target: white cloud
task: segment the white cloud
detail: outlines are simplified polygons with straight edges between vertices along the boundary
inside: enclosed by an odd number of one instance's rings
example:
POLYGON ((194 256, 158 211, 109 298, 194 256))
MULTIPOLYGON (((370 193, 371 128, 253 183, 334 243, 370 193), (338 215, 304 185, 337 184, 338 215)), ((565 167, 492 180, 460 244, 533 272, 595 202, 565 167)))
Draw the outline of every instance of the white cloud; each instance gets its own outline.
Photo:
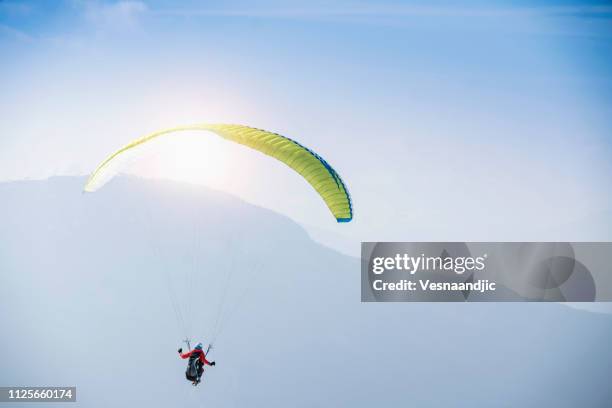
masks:
POLYGON ((132 27, 136 25, 139 19, 148 9, 147 5, 140 1, 121 1, 113 3, 107 3, 89 2, 81 3, 84 7, 85 16, 87 20, 100 27, 132 27))
POLYGON ((505 17, 512 16, 535 17, 609 17, 612 13, 612 7, 587 5, 558 7, 514 7, 494 8, 434 6, 427 6, 395 4, 374 4, 370 5, 366 4, 337 7, 270 7, 248 8, 173 8, 154 10, 159 14, 182 16, 214 16, 237 17, 288 18, 345 17, 367 16, 374 17, 469 17, 505 17))

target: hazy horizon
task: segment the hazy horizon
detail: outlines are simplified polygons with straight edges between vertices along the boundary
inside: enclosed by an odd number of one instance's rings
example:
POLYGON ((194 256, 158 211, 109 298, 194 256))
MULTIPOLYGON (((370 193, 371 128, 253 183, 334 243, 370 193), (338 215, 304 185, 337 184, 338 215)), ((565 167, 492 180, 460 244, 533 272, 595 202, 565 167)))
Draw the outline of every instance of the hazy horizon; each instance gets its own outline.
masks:
POLYGON ((299 225, 287 217, 208 188, 120 176, 97 193, 82 195, 82 178, 58 177, 44 181, 0 183, 0 312, 0 323, 7 335, 0 337, 1 384, 77 386, 77 406, 92 407, 242 406, 297 407, 328 406, 417 405, 421 407, 506 405, 510 406, 605 407, 611 396, 606 384, 612 372, 612 354, 608 345, 612 333, 611 316, 577 310, 554 303, 360 303, 360 261, 314 243, 299 225), (184 377, 185 362, 176 355, 186 334, 195 341, 215 342, 209 357, 218 363, 207 371, 202 385, 195 389, 184 377), (219 298, 228 299, 227 308, 219 309, 219 298), (216 317, 219 310, 225 311, 218 326, 216 317), (181 309, 180 319, 172 305, 181 309))

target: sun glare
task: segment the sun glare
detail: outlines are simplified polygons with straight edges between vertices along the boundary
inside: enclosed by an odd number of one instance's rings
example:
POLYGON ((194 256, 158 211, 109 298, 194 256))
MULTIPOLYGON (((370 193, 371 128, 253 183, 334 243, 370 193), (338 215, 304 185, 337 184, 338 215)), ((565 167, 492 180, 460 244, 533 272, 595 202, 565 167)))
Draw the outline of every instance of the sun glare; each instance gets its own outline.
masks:
POLYGON ((186 132, 175 137, 160 138, 156 143, 152 143, 150 149, 146 153, 146 157, 135 163, 130 172, 143 177, 165 179, 208 186, 216 189, 227 190, 232 181, 232 175, 228 142, 209 132, 186 132))

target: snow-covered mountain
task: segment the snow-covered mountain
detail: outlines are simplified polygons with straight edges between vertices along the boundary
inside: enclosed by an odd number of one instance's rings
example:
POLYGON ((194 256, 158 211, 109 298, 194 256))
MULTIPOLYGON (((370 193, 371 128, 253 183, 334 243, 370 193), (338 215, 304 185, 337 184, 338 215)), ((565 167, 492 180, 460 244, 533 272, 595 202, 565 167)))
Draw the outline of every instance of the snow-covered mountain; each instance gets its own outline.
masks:
POLYGON ((245 203, 226 194, 188 185, 119 177, 95 195, 81 194, 84 178, 58 177, 42 181, 0 183, 0 385, 77 385, 77 407, 126 407, 213 406, 217 407, 410 406, 605 407, 612 401, 609 380, 612 376, 612 316, 571 309, 557 304, 384 304, 360 304, 360 262, 313 242, 301 227, 286 217, 245 203), (183 377, 184 363, 175 355, 183 336, 165 279, 168 275, 181 303, 191 295, 193 333, 206 341, 220 295, 234 292, 234 309, 209 356, 219 364, 208 371, 201 387, 193 388, 183 377), (198 291, 180 292, 188 270, 197 271, 193 285, 198 291), (226 292, 228 264, 236 271, 226 292))

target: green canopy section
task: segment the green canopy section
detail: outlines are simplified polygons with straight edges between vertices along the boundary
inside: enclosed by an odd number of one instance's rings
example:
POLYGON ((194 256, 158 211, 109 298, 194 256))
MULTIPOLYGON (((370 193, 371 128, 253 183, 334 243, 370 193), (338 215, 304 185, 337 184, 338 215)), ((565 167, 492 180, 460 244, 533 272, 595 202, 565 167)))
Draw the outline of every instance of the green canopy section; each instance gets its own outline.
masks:
POLYGON ((281 135, 264 130, 241 125, 225 124, 195 124, 166 129, 154 132, 134 140, 107 157, 95 170, 90 176, 84 188, 86 192, 96 191, 116 174, 115 170, 120 166, 121 159, 131 153, 136 149, 161 136, 173 137, 177 132, 199 130, 211 132, 227 140, 238 143, 281 161, 303 177, 315 190, 316 190, 338 222, 350 222, 353 217, 351 198, 345 185, 338 173, 319 155, 296 141, 281 135))

